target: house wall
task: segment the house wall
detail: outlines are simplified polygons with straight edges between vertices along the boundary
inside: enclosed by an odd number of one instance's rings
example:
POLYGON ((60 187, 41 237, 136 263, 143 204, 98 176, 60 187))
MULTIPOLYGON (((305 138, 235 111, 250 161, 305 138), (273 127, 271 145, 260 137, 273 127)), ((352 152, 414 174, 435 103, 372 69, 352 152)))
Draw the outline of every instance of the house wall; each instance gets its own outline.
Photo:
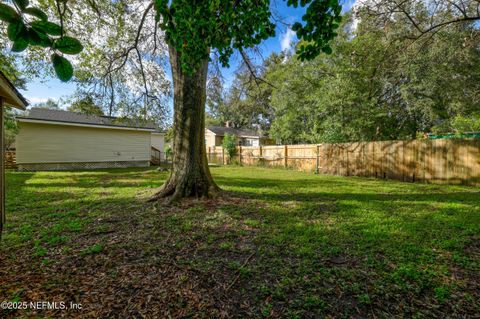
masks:
MULTIPOLYGON (((211 147, 215 146, 218 141, 217 140, 217 136, 212 132, 207 129, 205 132, 205 137, 206 147, 211 147)), ((221 145, 221 141, 220 144, 218 145, 221 145)))
POLYGON ((221 146, 223 145, 223 141, 224 137, 222 136, 215 136, 215 146, 221 146))
POLYGON ((268 138, 261 138, 260 141, 260 145, 265 146, 267 146, 276 145, 276 141, 274 139, 268 138))
POLYGON ((17 163, 20 169, 26 170, 43 168, 61 169, 61 167, 75 167, 72 163, 80 163, 80 168, 120 167, 131 166, 148 166, 150 159, 151 132, 143 131, 83 127, 30 123, 19 121, 19 133, 16 141, 17 163), (46 165, 44 164, 65 164, 63 165, 46 165), (92 163, 85 166, 84 163, 92 163))
POLYGON ((164 141, 164 134, 162 133, 152 133, 151 136, 151 146, 161 151, 162 152, 164 152, 164 146, 165 148, 164 141))
MULTIPOLYGON (((249 137, 243 137, 239 138, 235 136, 237 146, 240 141, 242 145, 258 146, 262 145, 274 145, 276 144, 274 140, 269 138, 249 137)), ((223 136, 218 136, 208 129, 206 129, 205 134, 206 147, 222 146, 223 140, 223 136)))
POLYGON ((241 145, 244 146, 260 146, 259 138, 241 138, 241 145))

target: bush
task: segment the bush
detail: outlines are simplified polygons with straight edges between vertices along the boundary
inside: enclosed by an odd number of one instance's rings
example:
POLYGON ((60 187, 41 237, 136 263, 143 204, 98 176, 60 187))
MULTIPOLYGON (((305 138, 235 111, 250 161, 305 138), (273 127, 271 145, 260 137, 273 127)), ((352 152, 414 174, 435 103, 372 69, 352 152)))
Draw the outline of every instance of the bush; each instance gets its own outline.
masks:
POLYGON ((222 146, 223 148, 226 152, 230 160, 231 161, 236 154, 237 151, 236 146, 236 139, 234 135, 227 133, 226 133, 223 140, 222 146))
POLYGON ((171 158, 172 158, 173 153, 172 149, 170 145, 167 145, 164 150, 166 158, 166 159, 171 158))
POLYGON ((458 115, 433 127, 432 128, 432 133, 437 134, 455 133, 457 136, 461 136, 462 134, 474 132, 480 132, 480 115, 476 114, 467 116, 469 117, 458 115))
POLYGON ((459 116, 459 115, 454 118, 453 119, 451 124, 453 129, 456 134, 459 134, 473 132, 479 132, 480 130, 480 116, 476 115, 472 115, 467 117, 459 116))

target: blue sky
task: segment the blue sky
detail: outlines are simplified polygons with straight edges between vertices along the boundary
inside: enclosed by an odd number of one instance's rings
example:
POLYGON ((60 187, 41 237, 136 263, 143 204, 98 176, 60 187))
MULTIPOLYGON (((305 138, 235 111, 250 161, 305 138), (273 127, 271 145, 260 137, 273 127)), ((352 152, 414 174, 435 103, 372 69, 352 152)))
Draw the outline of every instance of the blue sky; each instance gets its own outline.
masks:
MULTIPOLYGON (((55 78, 48 78, 46 79, 37 79, 27 84, 27 90, 21 92, 33 104, 46 101, 48 99, 58 100, 62 97, 73 94, 75 90, 75 83, 63 83, 55 78)), ((278 25, 276 32, 276 36, 265 41, 261 46, 263 56, 267 57, 273 52, 280 52, 284 49, 288 48, 290 40, 296 40, 293 34, 285 25, 278 25)), ((286 1, 281 0, 274 2, 274 8, 286 23, 290 23, 301 20, 304 10, 299 8, 295 9, 286 6, 286 1)), ((238 59, 233 58, 231 62, 231 67, 227 69, 221 69, 224 76, 228 85, 238 65, 238 59)), ((343 11, 349 10, 355 2, 355 0, 341 0, 343 5, 343 11)))

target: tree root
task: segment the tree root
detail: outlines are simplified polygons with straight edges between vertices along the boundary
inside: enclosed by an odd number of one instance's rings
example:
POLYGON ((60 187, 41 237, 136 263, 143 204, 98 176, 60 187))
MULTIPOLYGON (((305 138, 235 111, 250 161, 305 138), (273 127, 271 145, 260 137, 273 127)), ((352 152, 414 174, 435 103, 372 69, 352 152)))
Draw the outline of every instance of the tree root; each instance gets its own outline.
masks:
POLYGON ((173 183, 167 182, 157 193, 147 200, 147 202, 162 202, 163 205, 168 206, 185 198, 217 198, 221 193, 221 189, 215 184, 211 185, 206 193, 199 196, 185 196, 184 192, 182 191, 182 187, 176 187, 173 183))
POLYGON ((157 193, 147 200, 147 202, 155 202, 168 197, 172 196, 176 192, 176 188, 172 184, 167 182, 157 193))

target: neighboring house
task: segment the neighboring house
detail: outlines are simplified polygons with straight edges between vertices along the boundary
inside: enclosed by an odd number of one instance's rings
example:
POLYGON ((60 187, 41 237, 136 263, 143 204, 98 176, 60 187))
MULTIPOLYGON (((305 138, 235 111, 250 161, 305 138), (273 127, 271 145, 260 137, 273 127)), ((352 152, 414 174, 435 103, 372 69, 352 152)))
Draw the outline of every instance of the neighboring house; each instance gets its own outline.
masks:
POLYGON ((151 146, 156 149, 162 152, 164 152, 165 143, 164 141, 165 137, 165 133, 160 131, 156 131, 151 134, 151 146))
POLYGON ((17 117, 19 128, 19 133, 16 140, 17 164, 20 171, 43 170, 59 170, 101 168, 126 167, 144 167, 150 165, 152 146, 156 147, 163 145, 163 133, 158 131, 156 126, 152 123, 102 116, 88 115, 60 110, 32 108, 27 116, 17 117))
POLYGON ((222 145, 225 134, 231 134, 235 136, 237 140, 237 144, 243 146, 252 146, 271 145, 275 144, 274 140, 250 130, 248 130, 230 127, 229 128, 228 123, 226 127, 216 126, 210 126, 206 128, 205 135, 206 147, 220 146, 222 145))

